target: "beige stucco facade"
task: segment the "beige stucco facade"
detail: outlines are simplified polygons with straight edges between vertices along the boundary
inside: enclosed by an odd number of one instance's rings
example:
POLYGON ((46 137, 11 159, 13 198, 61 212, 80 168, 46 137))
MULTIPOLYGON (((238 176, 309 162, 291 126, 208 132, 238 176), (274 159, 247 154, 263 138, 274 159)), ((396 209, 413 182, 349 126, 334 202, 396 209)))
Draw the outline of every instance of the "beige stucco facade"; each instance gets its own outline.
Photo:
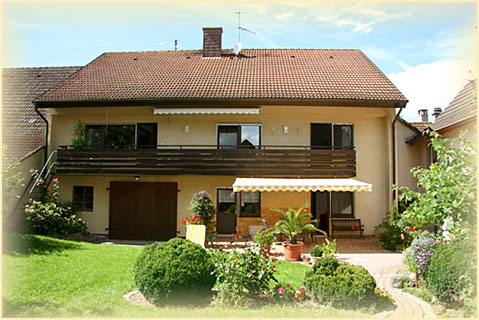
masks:
MULTIPOLYGON (((355 216, 361 219, 365 226, 365 234, 374 234, 374 226, 380 224, 390 208, 392 197, 391 187, 392 181, 392 140, 391 125, 395 115, 395 108, 364 107, 304 106, 262 106, 260 115, 153 115, 153 107, 65 108, 50 109, 49 120, 51 124, 50 137, 50 152, 61 145, 70 145, 73 127, 79 119, 88 124, 111 124, 158 123, 158 145, 217 145, 217 124, 261 124, 261 145, 287 145, 310 146, 310 123, 330 123, 353 124, 353 140, 356 151, 357 175, 354 179, 373 184, 373 192, 358 192, 355 197, 355 216), (184 132, 184 125, 189 125, 189 133, 184 132), (283 133, 283 126, 288 126, 288 134, 283 133)), ((60 175, 60 199, 67 201, 72 201, 73 186, 94 186, 94 206, 92 212, 79 213, 87 222, 91 233, 107 233, 109 221, 109 181, 135 181, 133 175, 114 175, 110 176, 86 175, 60 175)), ((175 176, 159 175, 145 175, 140 177, 141 182, 177 182, 179 191, 177 209, 177 230, 179 235, 185 236, 185 230, 180 221, 189 214, 188 207, 192 196, 196 191, 203 190, 210 191, 216 203, 216 188, 232 186, 236 176, 199 176, 179 175, 175 176)), ((290 206, 299 207, 305 203, 311 203, 311 194, 303 192, 269 193, 264 192, 261 199, 262 216, 271 226, 279 218, 268 210, 273 207, 285 209, 290 206)), ((242 218, 237 222, 244 235, 248 224, 261 225, 259 218, 242 218)))

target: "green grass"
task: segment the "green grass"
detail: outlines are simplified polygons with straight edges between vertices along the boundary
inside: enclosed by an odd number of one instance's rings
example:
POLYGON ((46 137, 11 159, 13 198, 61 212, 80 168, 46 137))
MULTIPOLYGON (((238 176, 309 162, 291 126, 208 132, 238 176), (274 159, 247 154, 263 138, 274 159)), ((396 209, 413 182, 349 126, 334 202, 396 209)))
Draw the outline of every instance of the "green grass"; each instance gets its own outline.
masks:
MULTIPOLYGON (((367 317, 371 315, 355 311, 345 311, 329 307, 319 308, 304 306, 268 306, 256 309, 227 309, 211 306, 193 309, 184 307, 144 307, 133 305, 122 296, 134 289, 132 269, 136 258, 142 248, 129 246, 96 244, 60 240, 46 237, 25 235, 4 235, 3 262, 3 317, 172 317, 211 317, 249 317, 253 318, 304 317, 314 318, 321 317, 367 317)), ((283 262, 279 265, 277 276, 279 280, 297 287, 303 284, 304 272, 310 268, 299 263, 283 262)))

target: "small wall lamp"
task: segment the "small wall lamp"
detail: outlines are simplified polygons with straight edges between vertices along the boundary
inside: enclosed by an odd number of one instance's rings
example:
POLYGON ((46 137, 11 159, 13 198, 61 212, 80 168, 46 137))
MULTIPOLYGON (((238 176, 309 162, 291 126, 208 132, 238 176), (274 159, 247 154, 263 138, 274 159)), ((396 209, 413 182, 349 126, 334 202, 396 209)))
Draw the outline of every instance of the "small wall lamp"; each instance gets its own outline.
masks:
POLYGON ((139 181, 140 180, 140 176, 134 176, 135 181, 139 181))
POLYGON ((283 126, 283 132, 284 134, 288 134, 288 126, 283 126))

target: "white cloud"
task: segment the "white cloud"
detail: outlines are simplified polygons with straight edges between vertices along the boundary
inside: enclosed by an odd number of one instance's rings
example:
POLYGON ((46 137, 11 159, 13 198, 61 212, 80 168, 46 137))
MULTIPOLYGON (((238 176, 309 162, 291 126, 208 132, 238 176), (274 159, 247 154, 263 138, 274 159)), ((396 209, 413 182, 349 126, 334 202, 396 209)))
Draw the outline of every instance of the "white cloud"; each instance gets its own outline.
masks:
POLYGON ((286 12, 279 14, 275 15, 275 18, 279 20, 284 20, 295 16, 295 13, 293 12, 286 12))
POLYGON ((403 62, 397 62, 404 66, 405 71, 387 74, 389 78, 407 98, 410 101, 400 115, 408 121, 418 121, 418 116, 417 111, 420 109, 428 109, 430 115, 429 120, 433 121, 432 114, 434 108, 438 107, 444 110, 451 101, 470 79, 477 77, 475 73, 476 67, 476 63, 474 59, 464 59, 460 60, 441 60, 426 64, 422 64, 414 66, 409 66, 403 62))
POLYGON ((353 26, 352 31, 355 32, 370 33, 373 29, 373 25, 395 19, 400 19, 413 14, 413 12, 406 11, 399 13, 391 13, 374 8, 375 4, 355 4, 355 5, 339 3, 323 7, 321 7, 317 16, 317 20, 324 22, 332 22, 338 26, 353 26))
POLYGON ((256 14, 264 14, 266 10, 266 6, 264 4, 260 4, 256 3, 254 4, 246 4, 247 7, 251 8, 256 10, 256 14))

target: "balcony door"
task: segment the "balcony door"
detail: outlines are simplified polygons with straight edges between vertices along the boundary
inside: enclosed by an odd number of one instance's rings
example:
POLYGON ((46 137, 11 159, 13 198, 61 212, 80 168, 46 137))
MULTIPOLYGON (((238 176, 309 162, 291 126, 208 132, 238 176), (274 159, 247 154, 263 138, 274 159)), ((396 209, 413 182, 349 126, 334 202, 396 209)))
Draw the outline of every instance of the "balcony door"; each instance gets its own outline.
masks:
POLYGON ((261 139, 260 135, 261 131, 261 125, 257 124, 222 124, 218 126, 218 148, 223 149, 235 149, 242 148, 251 149, 258 148, 261 144, 261 139))

